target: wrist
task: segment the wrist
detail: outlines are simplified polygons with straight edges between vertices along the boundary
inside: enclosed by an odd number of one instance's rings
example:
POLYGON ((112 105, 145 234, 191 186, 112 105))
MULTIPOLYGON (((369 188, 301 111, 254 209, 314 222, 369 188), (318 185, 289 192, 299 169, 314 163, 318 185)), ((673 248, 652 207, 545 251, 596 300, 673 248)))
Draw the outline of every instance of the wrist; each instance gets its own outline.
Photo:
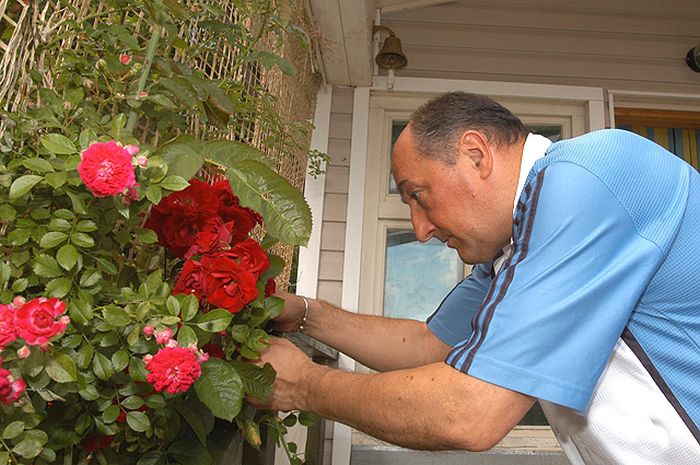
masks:
POLYGON ((322 382, 322 379, 332 370, 329 367, 311 362, 310 367, 303 379, 303 389, 301 389, 302 397, 298 403, 300 410, 312 412, 316 412, 317 410, 313 400, 318 400, 318 396, 315 394, 319 388, 322 382))

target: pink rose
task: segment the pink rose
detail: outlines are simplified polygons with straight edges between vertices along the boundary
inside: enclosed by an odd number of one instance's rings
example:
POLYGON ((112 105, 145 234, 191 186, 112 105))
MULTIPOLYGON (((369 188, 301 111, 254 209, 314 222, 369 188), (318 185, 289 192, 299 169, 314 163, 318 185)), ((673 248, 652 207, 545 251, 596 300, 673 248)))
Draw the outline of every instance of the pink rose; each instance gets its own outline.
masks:
POLYGON ((0 350, 13 342, 17 337, 15 328, 13 324, 14 314, 14 307, 11 303, 10 305, 0 304, 0 350))
POLYGON ((66 304, 58 299, 54 298, 48 299, 43 297, 29 301, 15 311, 14 319, 14 323, 18 336, 24 339, 27 344, 32 345, 44 345, 48 343, 51 338, 63 332, 67 326, 69 320, 68 316, 60 316, 66 311, 66 304))
POLYGON ((131 61, 131 56, 128 54, 124 53, 119 55, 119 61, 124 65, 128 65, 131 61))
POLYGON ((25 389, 26 385, 25 381, 22 379, 15 380, 12 376, 11 372, 5 369, 0 368, 0 402, 10 405, 17 401, 25 389))
POLYGON ((23 347, 17 350, 17 354, 18 358, 23 359, 24 359, 28 358, 31 352, 29 348, 25 345, 23 347))
POLYGON ((146 368, 149 372, 147 376, 147 381, 153 385, 156 391, 166 391, 171 394, 187 391, 194 381, 198 379, 201 374, 201 368, 199 364, 195 353, 185 348, 178 347, 162 348, 158 353, 147 360, 145 356, 146 368))
POLYGON ((173 334, 173 331, 169 328, 165 327, 163 330, 155 332, 155 339, 158 344, 166 344, 171 338, 173 334))
POLYGON ((93 193, 97 197, 114 196, 125 191, 136 184, 134 167, 131 162, 132 157, 126 149, 113 141, 107 142, 96 142, 89 146, 82 154, 82 158, 78 167, 78 171, 83 182, 93 193))

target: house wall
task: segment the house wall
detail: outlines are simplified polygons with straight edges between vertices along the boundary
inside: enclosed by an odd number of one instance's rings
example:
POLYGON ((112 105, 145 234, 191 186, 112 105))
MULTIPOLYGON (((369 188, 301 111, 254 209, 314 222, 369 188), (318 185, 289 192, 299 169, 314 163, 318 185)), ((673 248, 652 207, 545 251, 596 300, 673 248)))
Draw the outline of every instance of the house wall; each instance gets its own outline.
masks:
POLYGON ((332 93, 330 125, 329 130, 328 153, 330 160, 327 165, 320 252, 317 297, 336 305, 340 306, 342 295, 343 255, 344 250, 350 157, 353 92, 353 88, 334 87, 332 93))
POLYGON ((688 50, 700 42, 700 3, 696 0, 670 0, 662 2, 654 0, 507 0, 463 0, 428 8, 421 8, 381 15, 382 24, 392 29, 401 40, 408 59, 407 67, 397 72, 397 76, 434 77, 453 79, 486 80, 559 84, 621 89, 683 93, 700 93, 700 74, 693 71, 685 64, 685 56, 688 50))

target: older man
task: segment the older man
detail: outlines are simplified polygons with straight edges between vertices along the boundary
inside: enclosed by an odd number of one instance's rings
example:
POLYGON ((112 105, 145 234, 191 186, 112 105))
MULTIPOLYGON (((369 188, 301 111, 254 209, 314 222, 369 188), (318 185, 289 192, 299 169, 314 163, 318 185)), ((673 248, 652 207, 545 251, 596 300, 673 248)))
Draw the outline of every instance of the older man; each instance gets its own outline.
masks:
POLYGON ((281 329, 303 331, 383 373, 355 374, 314 365, 289 343, 275 338, 259 363, 271 362, 278 374, 273 396, 262 405, 284 410, 303 409, 346 423, 380 438, 411 448, 485 450, 501 440, 538 398, 561 444, 573 464, 700 464, 700 285, 700 176, 693 168, 652 142, 623 131, 600 131, 553 144, 543 137, 527 133, 521 122, 502 106, 483 96, 452 92, 432 100, 417 111, 395 145, 392 168, 403 201, 410 206, 413 226, 419 241, 435 237, 457 251, 464 262, 476 264, 472 275, 457 286, 427 323, 351 314, 323 302, 287 295, 285 313, 276 321, 281 329))

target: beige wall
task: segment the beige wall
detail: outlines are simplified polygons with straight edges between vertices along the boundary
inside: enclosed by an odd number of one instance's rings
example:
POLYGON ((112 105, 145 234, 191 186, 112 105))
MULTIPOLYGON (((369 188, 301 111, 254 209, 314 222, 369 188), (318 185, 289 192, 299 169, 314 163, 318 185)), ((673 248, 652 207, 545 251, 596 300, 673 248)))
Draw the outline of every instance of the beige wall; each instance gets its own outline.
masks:
POLYGON ((328 151, 331 160, 327 165, 319 268, 318 297, 340 306, 342 293, 343 255, 344 250, 350 157, 353 89, 334 87, 332 96, 328 151))
POLYGON ((393 29, 401 40, 408 59, 407 67, 397 72, 397 76, 430 77, 457 79, 544 83, 649 91, 700 93, 700 73, 693 72, 684 62, 687 51, 700 42, 700 0, 461 0, 438 6, 382 15, 382 24, 393 29))

